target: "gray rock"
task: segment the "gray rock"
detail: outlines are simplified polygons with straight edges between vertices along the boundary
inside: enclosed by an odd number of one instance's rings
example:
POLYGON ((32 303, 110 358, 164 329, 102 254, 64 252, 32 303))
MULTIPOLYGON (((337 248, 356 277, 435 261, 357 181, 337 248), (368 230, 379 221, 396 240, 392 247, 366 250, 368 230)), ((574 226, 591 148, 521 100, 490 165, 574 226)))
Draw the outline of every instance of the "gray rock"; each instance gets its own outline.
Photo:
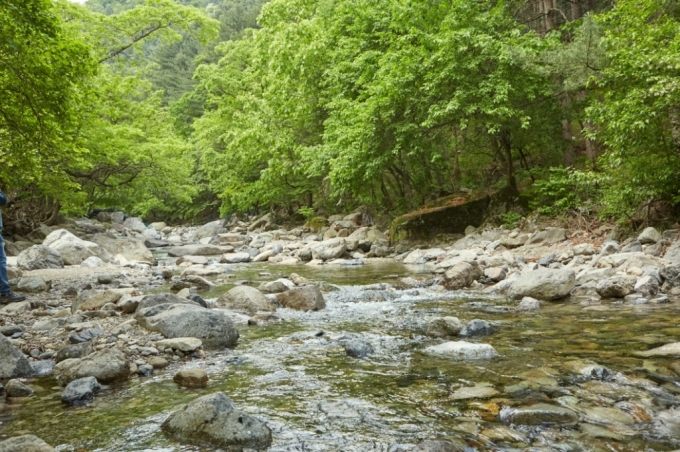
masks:
POLYGON ((664 260, 668 261, 674 264, 680 264, 680 239, 671 245, 667 250, 664 256, 664 260))
POLYGON ((485 336, 489 335, 493 333, 493 327, 487 321, 479 319, 474 319, 469 322, 459 333, 460 336, 485 336))
POLYGON ((657 294, 659 290, 659 283, 658 279, 650 275, 640 277, 634 287, 634 291, 642 294, 652 296, 657 294))
POLYGON ((128 314, 134 313, 137 309, 143 297, 141 296, 132 297, 128 296, 123 296, 116 304, 117 308, 128 314))
POLYGON ((455 317, 443 317, 432 320, 428 325, 426 332, 427 336, 443 338, 450 336, 457 336, 464 327, 461 321, 455 317))
POLYGON ((30 270, 56 268, 64 268, 64 263, 62 257, 58 252, 45 245, 36 245, 21 252, 17 258, 17 265, 24 270, 30 270))
POLYGON ((56 362, 42 357, 46 354, 42 354, 38 357, 42 360, 38 361, 31 361, 30 363, 33 373, 33 377, 43 377, 47 376, 52 375, 56 362))
POLYGON ((90 342, 83 343, 67 346, 59 350, 55 356, 55 359, 58 363, 67 359, 81 358, 90 354, 94 352, 94 345, 90 342))
POLYGON ((542 304, 539 300, 529 297, 523 297, 521 301, 518 305, 516 309, 522 311, 529 311, 541 309, 540 308, 542 304))
POLYGON ((223 220, 217 220, 206 224, 202 226, 195 232, 194 237, 197 241, 204 238, 213 237, 223 233, 227 232, 223 224, 223 220))
POLYGON ((493 282, 496 283, 505 279, 507 275, 506 269, 502 267, 492 267, 484 269, 484 276, 493 282))
POLYGON ((549 246, 566 240, 566 229, 560 228, 548 228, 547 230, 535 232, 525 243, 525 246, 540 245, 549 246))
POLYGON ((98 328, 91 328, 83 331, 79 333, 72 333, 69 337, 69 341, 73 344, 79 344, 85 342, 87 342, 104 333, 103 329, 96 327, 98 328))
POLYGON ((95 243, 81 239, 65 229, 58 229, 49 234, 44 240, 43 245, 47 246, 58 252, 66 265, 78 265, 91 256, 96 256, 106 262, 113 262, 113 257, 110 253, 95 243))
POLYGON ((192 352, 202 347, 202 342, 200 339, 192 337, 180 337, 176 338, 164 339, 156 342, 156 346, 166 348, 164 349, 170 348, 174 350, 179 350, 186 353, 192 352))
POLYGON ((5 392, 8 398, 17 397, 28 397, 33 394, 33 390, 29 387, 24 384, 20 381, 16 379, 11 379, 6 383, 5 388, 5 392))
POLYGON ((240 450, 247 448, 258 450, 264 450, 271 446, 272 440, 271 431, 264 422, 245 413, 238 411, 229 398, 223 393, 215 393, 198 398, 177 411, 173 412, 161 426, 163 432, 182 443, 194 444, 200 446, 207 446, 227 448, 231 450, 240 450))
POLYGON ((71 303, 71 312, 75 314, 79 310, 85 311, 92 310, 97 310, 109 303, 117 303, 123 295, 121 292, 112 290, 106 290, 102 291, 84 291, 71 303))
POLYGON ((496 351, 490 344, 483 344, 471 343, 464 341, 453 341, 433 346, 428 347, 423 350, 426 354, 445 357, 457 360, 475 360, 490 359, 499 355, 496 351))
POLYGON ((234 287, 220 297, 217 301, 218 304, 229 309, 246 312, 252 316, 259 311, 267 311, 271 312, 276 310, 275 306, 272 301, 263 295, 258 289, 244 285, 234 287))
POLYGON ((359 339, 352 339, 346 342, 344 346, 346 354, 351 357, 360 359, 365 357, 374 352, 373 348, 370 343, 359 339))
POLYGON ((622 248, 620 252, 622 253, 626 253, 641 252, 642 250, 642 243, 639 241, 635 241, 631 243, 622 248))
POLYGON ((247 252, 239 252, 235 253, 229 253, 223 254, 220 260, 221 263, 234 264, 251 262, 252 258, 251 254, 247 252))
POLYGON ((116 348, 106 348, 80 359, 67 359, 58 363, 54 369, 54 373, 57 380, 60 385, 64 386, 73 381, 82 378, 92 376, 96 378, 99 382, 106 384, 115 382, 125 380, 129 377, 130 369, 130 365, 124 353, 116 348))
POLYGON ((303 286, 305 287, 294 288, 277 295, 277 300, 282 307, 303 311, 314 311, 324 309, 326 305, 325 300, 319 289, 315 286, 303 286))
POLYGON ((152 365, 146 364, 142 364, 144 365, 139 366, 137 370, 137 374, 141 376, 147 377, 152 375, 154 369, 152 365))
POLYGON ((676 287, 680 287, 680 264, 676 265, 672 265, 664 267, 660 272, 660 276, 665 280, 664 289, 669 290, 676 287))
POLYGON ((66 386, 61 395, 61 399, 64 403, 75 406, 80 406, 85 405, 93 400, 96 393, 102 390, 101 386, 95 377, 89 376, 72 381, 66 386))
POLYGON ((7 325, 0 327, 0 334, 4 335, 5 336, 11 336, 17 333, 21 333, 26 328, 22 325, 7 325))
POLYGON ((196 368, 189 369, 182 369, 176 373, 172 380, 180 386, 191 388, 203 388, 207 387, 208 382, 209 378, 205 370, 196 368))
POLYGON ((653 227, 647 227, 638 236, 637 240, 643 244, 657 243, 662 239, 662 235, 653 227))
POLYGON ((614 276, 597 282, 596 291, 602 298, 622 298, 633 292, 637 280, 635 277, 623 276, 614 276))
POLYGON ((199 304, 191 300, 177 296, 177 295, 169 293, 163 293, 159 294, 155 294, 144 296, 139 302, 136 311, 138 311, 160 305, 167 304, 176 304, 187 305, 200 306, 199 304))
POLYGON ((345 238, 338 237, 330 240, 323 241, 315 245, 312 249, 312 255, 313 259, 319 259, 324 261, 334 259, 341 257, 347 248, 346 242, 345 238))
POLYGON ((199 338, 207 348, 233 347, 239 338, 239 334, 227 311, 211 310, 195 305, 183 304, 163 304, 155 306, 137 310, 135 318, 140 326, 150 331, 160 332, 165 338, 194 337, 199 338))
POLYGON ((263 282, 258 288, 262 293, 271 294, 280 293, 284 292, 289 289, 283 282, 279 281, 271 281, 267 282, 263 282))
POLYGON ((108 234, 95 234, 90 240, 109 252, 113 256, 121 256, 130 262, 136 262, 154 264, 155 260, 152 253, 145 245, 143 241, 129 237, 121 237, 108 234))
POLYGON ((536 270, 522 273, 518 279, 514 281, 508 290, 508 297, 515 299, 520 299, 527 296, 541 300, 557 300, 568 296, 575 286, 575 274, 573 270, 567 269, 557 270, 542 268, 536 270))
POLYGON ((25 435, 23 436, 14 437, 0 442, 0 452, 55 452, 54 448, 35 435, 25 435))
POLYGON ((24 277, 20 278, 17 284, 16 290, 20 292, 39 293, 47 291, 51 288, 52 282, 51 280, 46 280, 40 277, 24 277))
POLYGON ((12 344, 4 335, 0 335, 0 379, 5 379, 27 377, 32 376, 33 371, 28 360, 23 353, 12 344))
POLYGON ((143 221, 141 217, 129 217, 124 220, 123 225, 127 228, 133 231, 138 232, 144 232, 147 228, 143 221))
POLYGON ((200 244, 198 245, 186 245, 174 247, 170 247, 166 249, 170 256, 176 257, 187 256, 215 256, 220 255, 224 253, 224 249, 221 247, 210 245, 204 245, 200 244))
POLYGON ((603 256, 605 256, 617 253, 620 251, 620 246, 617 241, 610 240, 604 242, 601 247, 600 254, 603 256))
POLYGON ((531 406, 516 408, 504 408, 501 412, 500 416, 502 421, 510 425, 546 425, 569 426, 576 425, 579 419, 577 413, 565 407, 543 403, 539 403, 531 406))
POLYGON ((454 265, 445 272, 444 276, 445 280, 444 285, 448 290, 456 290, 466 288, 468 287, 483 274, 476 261, 472 261, 470 262, 461 262, 454 265))
POLYGON ((556 257, 554 253, 546 256, 542 258, 537 262, 539 265, 547 267, 548 266, 554 262, 555 262, 556 257))

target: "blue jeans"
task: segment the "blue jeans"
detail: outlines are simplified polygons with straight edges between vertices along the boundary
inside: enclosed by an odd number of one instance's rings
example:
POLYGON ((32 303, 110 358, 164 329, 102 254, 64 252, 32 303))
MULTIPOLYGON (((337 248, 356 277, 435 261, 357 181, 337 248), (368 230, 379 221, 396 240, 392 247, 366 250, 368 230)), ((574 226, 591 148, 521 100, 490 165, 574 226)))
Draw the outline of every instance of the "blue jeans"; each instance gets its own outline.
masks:
POLYGON ((7 260, 5 251, 4 246, 4 241, 1 234, 1 229, 0 231, 0 294, 7 294, 11 292, 8 279, 7 266, 7 260))

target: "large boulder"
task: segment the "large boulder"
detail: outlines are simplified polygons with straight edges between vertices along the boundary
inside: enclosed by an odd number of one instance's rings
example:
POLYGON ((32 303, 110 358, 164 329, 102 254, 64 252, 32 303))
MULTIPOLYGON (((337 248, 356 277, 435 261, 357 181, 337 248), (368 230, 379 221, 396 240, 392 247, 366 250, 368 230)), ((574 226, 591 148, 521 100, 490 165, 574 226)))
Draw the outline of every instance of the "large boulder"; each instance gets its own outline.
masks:
POLYGON ((226 230, 223 226, 223 220, 217 220, 206 224, 202 226, 195 232, 194 237, 197 241, 204 238, 213 237, 226 232, 226 230))
POLYGON ((71 382, 86 377, 95 377, 97 381, 106 384, 124 380, 128 378, 130 373, 130 365, 124 353, 116 348, 106 348, 79 359, 67 359, 58 363, 54 369, 54 375, 60 385, 65 386, 71 382))
POLYGON ((151 252, 144 243, 144 241, 128 237, 119 237, 108 234, 95 234, 91 240, 107 251, 112 255, 117 257, 121 256, 130 262, 136 262, 154 264, 155 260, 151 252))
POLYGON ((54 448, 41 439, 34 435, 26 435, 22 436, 14 437, 0 442, 0 452, 55 452, 54 448))
POLYGON ((182 443, 194 444, 199 446, 223 448, 229 450, 240 450, 247 449, 264 450, 271 446, 272 440, 271 431, 264 422, 238 410, 224 393, 219 392, 200 397, 189 403, 179 410, 172 413, 161 426, 163 432, 182 443))
POLYGON ((43 242, 43 245, 47 246, 58 252, 66 265, 78 265, 88 258, 94 256, 98 257, 106 262, 113 262, 113 258, 110 253, 95 243, 80 239, 70 232, 64 229, 60 229, 54 231, 47 236, 43 242))
POLYGON ((60 254, 56 250, 44 245, 35 245, 21 252, 17 258, 17 265, 21 268, 27 270, 58 268, 64 268, 64 262, 60 254))
POLYGON ((622 298, 633 292, 637 279, 637 278, 630 276, 615 276, 599 281, 596 286, 596 291, 602 298, 622 298))
POLYGON ((462 289, 468 287, 476 280, 483 275, 483 274, 476 261, 472 261, 468 262, 461 262, 452 266, 452 267, 447 270, 444 276, 445 280, 444 285, 447 289, 452 290, 462 289))
POLYGON ((158 332, 167 338, 190 337, 200 338, 206 348, 217 348, 234 346, 239 338, 239 334, 228 313, 221 310, 210 310, 197 305, 185 304, 162 304, 142 309, 138 308, 135 315, 139 325, 148 330, 158 332))
POLYGON ((28 360, 21 351, 12 344, 4 335, 0 334, 0 380, 15 378, 28 377, 32 376, 33 371, 28 360))
POLYGON ((575 274, 573 270, 569 269, 559 269, 559 270, 543 268, 527 272, 523 272, 521 276, 512 283, 508 290, 508 297, 515 299, 520 299, 527 296, 541 300, 557 300, 568 296, 575 286, 575 274))
POLYGON ((324 309, 326 305, 324 297, 318 288, 312 285, 291 289, 277 295, 277 300, 282 307, 303 311, 314 311, 324 309))
POLYGON ((259 311, 275 311, 276 309, 272 301, 262 294, 258 289, 248 286, 242 285, 233 288, 219 298, 217 302, 220 305, 233 310, 244 311, 251 315, 253 315, 259 311))
POLYGON ((322 241, 315 245, 312 249, 312 255, 313 259, 319 259, 324 261, 341 257, 347 249, 346 241, 345 238, 339 237, 333 239, 322 241))

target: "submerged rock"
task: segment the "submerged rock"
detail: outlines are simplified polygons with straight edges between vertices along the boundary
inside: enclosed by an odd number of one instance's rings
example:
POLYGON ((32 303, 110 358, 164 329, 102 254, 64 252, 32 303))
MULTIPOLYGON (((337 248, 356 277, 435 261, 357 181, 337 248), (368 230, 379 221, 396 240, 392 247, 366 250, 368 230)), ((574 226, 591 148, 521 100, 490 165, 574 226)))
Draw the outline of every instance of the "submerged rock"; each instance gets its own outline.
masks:
POLYGON ((35 435, 25 435, 23 436, 14 437, 0 442, 0 452, 54 452, 54 448, 35 435))
POLYGON ((29 387, 20 381, 16 379, 11 379, 6 383, 5 387, 5 391, 8 398, 17 397, 27 397, 33 394, 33 390, 29 387))
POLYGON ((417 446, 412 452, 464 452, 467 448, 462 444, 458 443, 454 443, 447 441, 424 441, 417 446))
POLYGON ((426 333, 428 336, 441 338, 449 336, 457 336, 464 327, 463 323, 456 317, 443 317, 432 320, 428 325, 426 333))
POLYGON ((237 410, 230 399, 223 393, 219 392, 201 397, 189 403, 179 410, 172 413, 161 426, 163 432, 182 443, 186 443, 201 446, 223 447, 229 450, 240 450, 244 448, 263 450, 271 446, 272 440, 271 431, 263 421, 237 410))
POLYGON ((345 343, 345 350, 347 355, 354 358, 363 358, 370 354, 374 352, 373 348, 370 343, 362 340, 357 339, 353 339, 345 343))
POLYGON ((579 419, 577 413, 570 409, 564 407, 543 403, 539 403, 531 406, 516 408, 504 408, 500 414, 501 420, 507 424, 524 425, 550 425, 569 426, 577 424, 579 419))
POLYGON ((191 388, 203 388, 207 387, 208 382, 209 378, 205 370, 196 368, 190 369, 183 369, 177 372, 173 378, 174 382, 181 386, 191 388))

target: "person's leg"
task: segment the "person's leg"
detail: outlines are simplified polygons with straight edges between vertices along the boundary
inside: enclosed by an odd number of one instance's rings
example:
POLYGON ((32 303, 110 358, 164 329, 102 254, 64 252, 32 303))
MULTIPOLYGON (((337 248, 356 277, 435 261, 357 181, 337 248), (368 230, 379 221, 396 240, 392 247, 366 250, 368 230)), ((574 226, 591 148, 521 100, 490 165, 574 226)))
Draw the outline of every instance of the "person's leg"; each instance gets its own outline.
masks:
POLYGON ((25 296, 14 294, 11 290, 9 283, 7 269, 7 260, 4 245, 4 241, 0 233, 0 304, 22 301, 26 299, 25 296))
POLYGON ((4 247, 4 241, 0 233, 0 294, 7 294, 11 292, 8 279, 7 266, 7 262, 6 255, 4 247))

